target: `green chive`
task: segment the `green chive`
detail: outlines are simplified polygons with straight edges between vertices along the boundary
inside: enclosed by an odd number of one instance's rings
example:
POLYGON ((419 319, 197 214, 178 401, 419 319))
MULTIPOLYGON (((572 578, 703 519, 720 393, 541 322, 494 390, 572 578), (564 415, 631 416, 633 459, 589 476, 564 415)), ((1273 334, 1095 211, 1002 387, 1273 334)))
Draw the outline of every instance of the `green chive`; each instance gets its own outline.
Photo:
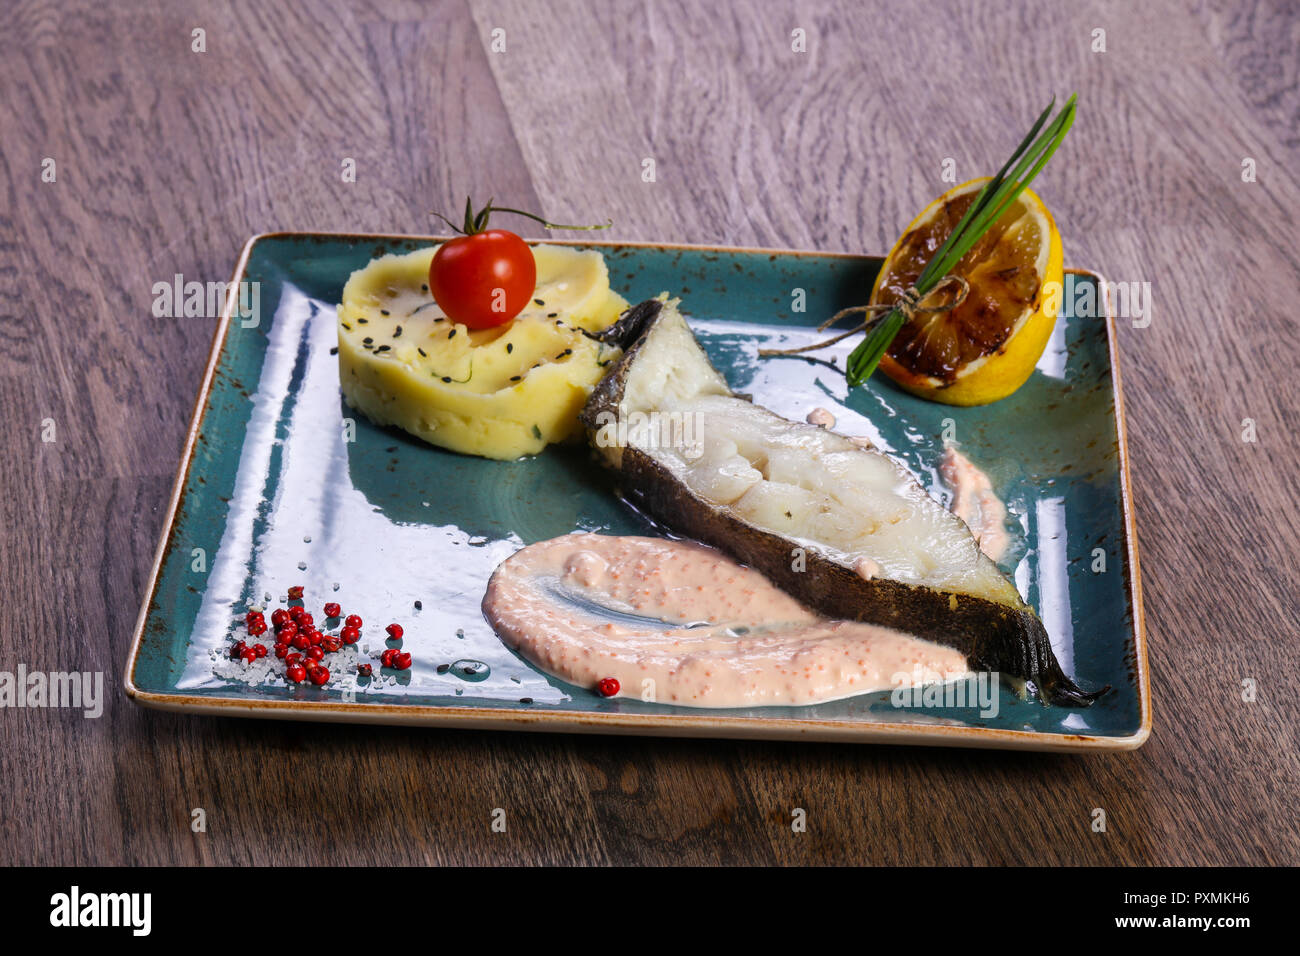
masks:
MULTIPOLYGON (((915 284, 918 293, 924 298, 949 273, 1016 200, 1052 156, 1072 126, 1076 110, 1076 95, 1072 95, 1052 123, 1046 123, 1055 103, 1054 99, 1042 113, 1016 150, 998 172, 981 190, 954 229, 923 270, 915 284)), ((861 385, 871 376, 906 320, 906 316, 896 307, 874 324, 865 338, 850 355, 847 363, 846 378, 851 386, 861 385)))

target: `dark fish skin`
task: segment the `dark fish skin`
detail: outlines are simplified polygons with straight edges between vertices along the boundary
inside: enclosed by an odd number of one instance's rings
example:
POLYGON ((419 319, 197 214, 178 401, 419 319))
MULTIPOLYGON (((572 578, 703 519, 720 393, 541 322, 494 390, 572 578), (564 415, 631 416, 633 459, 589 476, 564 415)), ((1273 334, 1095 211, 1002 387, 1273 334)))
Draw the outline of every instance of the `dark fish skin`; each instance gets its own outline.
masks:
POLYGON ((600 332, 583 332, 589 337, 607 344, 618 345, 626 350, 641 339, 648 326, 661 312, 663 303, 655 298, 642 302, 625 310, 615 322, 600 332))
MULTIPOLYGON (((719 549, 766 575, 773 583, 823 615, 892 627, 959 650, 975 670, 994 671, 1025 680, 1046 704, 1085 708, 1110 688, 1087 692, 1065 673, 1056 658, 1041 620, 1028 607, 1015 607, 982 598, 884 579, 864 579, 852 570, 786 537, 757 527, 701 499, 654 458, 636 447, 625 447, 617 466, 620 484, 629 501, 666 526, 719 549), (797 549, 803 552, 803 570, 794 570, 797 549)), ((627 350, 593 392, 580 417, 594 442, 600 415, 617 411, 630 369, 643 355, 646 334, 662 312, 662 303, 651 299, 628 310, 618 343, 627 350)))

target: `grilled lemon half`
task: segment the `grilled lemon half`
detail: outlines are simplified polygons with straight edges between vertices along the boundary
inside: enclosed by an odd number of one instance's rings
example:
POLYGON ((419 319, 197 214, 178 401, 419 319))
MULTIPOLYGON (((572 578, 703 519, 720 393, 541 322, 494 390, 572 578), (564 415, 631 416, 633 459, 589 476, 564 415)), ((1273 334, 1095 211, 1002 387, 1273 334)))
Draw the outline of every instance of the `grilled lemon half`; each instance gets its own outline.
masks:
MULTIPOLYGON (((1049 210, 1038 196, 1027 188, 951 271, 968 281, 967 298, 950 311, 919 311, 900 330, 880 363, 880 369, 905 390, 937 402, 962 406, 986 404, 1008 396, 1028 380, 1051 335, 1060 306, 1063 275, 1061 238, 1049 210)), ((889 305, 898 301, 966 212, 988 179, 976 179, 954 188, 929 204, 904 231, 884 262, 872 292, 871 303, 889 305)), ((922 305, 934 304, 937 300, 923 300, 922 305)))

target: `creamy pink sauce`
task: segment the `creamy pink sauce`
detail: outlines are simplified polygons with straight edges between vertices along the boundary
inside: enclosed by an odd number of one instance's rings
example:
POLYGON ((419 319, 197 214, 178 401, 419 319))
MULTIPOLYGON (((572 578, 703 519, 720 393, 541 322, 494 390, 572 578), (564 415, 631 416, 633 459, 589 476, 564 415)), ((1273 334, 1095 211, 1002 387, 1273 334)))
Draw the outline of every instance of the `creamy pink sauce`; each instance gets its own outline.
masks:
POLYGON ((806 415, 806 421, 811 424, 829 429, 833 429, 836 423, 836 419, 833 413, 823 407, 816 407, 806 415))
POLYGON ((809 611, 758 573, 701 544, 665 539, 576 533, 527 546, 498 566, 483 601, 484 613, 501 638, 538 667, 575 685, 591 687, 607 676, 619 680, 621 696, 699 707, 798 706, 874 691, 966 676, 968 664, 958 651, 875 625, 825 619, 809 611), (624 615, 615 621, 581 606, 586 601, 624 615))
POLYGON ((1007 516, 1006 506, 994 491, 989 477, 953 446, 947 446, 940 462, 939 471, 943 480, 953 492, 954 498, 950 510, 965 522, 984 553, 995 562, 1000 560, 1009 548, 1010 538, 1005 525, 1007 516))

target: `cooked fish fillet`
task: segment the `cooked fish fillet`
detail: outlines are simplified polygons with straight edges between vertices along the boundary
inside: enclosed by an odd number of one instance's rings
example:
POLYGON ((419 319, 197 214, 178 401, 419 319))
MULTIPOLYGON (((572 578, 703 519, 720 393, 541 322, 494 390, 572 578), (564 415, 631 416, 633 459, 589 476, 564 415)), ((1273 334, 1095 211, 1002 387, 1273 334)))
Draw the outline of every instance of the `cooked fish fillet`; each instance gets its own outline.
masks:
POLYGON ((1040 620, 993 561, 982 553, 966 525, 929 496, 904 468, 885 455, 821 427, 788 420, 734 393, 711 363, 673 302, 653 299, 633 308, 605 333, 627 350, 594 391, 581 416, 593 444, 619 476, 627 497, 673 530, 726 550, 822 614, 895 627, 960 649, 974 667, 1025 680, 1045 702, 1083 706, 1105 691, 1085 692, 1062 671, 1040 620))

